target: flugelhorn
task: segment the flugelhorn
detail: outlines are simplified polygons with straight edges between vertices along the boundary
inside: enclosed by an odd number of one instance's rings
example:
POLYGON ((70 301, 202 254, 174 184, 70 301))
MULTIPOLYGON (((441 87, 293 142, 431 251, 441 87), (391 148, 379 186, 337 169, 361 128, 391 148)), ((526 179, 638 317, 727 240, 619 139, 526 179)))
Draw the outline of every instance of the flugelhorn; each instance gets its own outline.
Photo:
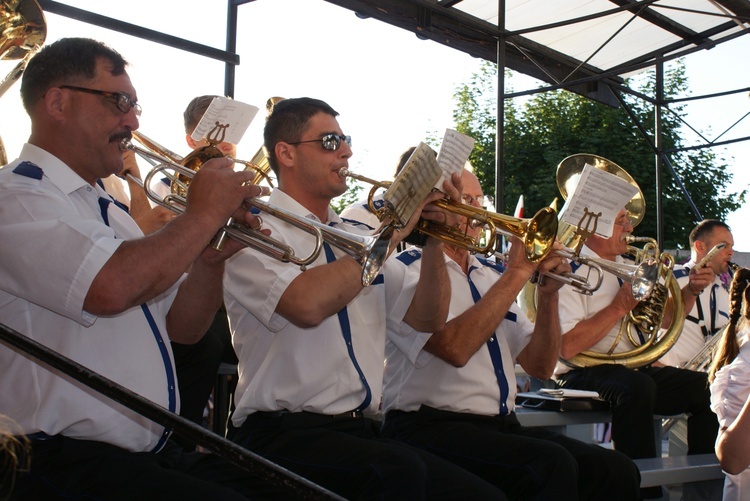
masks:
MULTIPOLYGON (((556 238, 558 221, 556 211, 549 207, 541 209, 530 219, 517 218, 477 208, 467 204, 457 203, 446 198, 433 203, 444 210, 466 218, 473 227, 485 226, 488 237, 484 245, 476 239, 453 227, 425 220, 421 220, 416 229, 421 233, 455 246, 467 249, 471 252, 491 256, 496 250, 496 238, 498 234, 519 237, 523 242, 527 258, 533 262, 541 260, 549 253, 556 238)), ((350 172, 344 168, 339 171, 340 177, 349 177, 373 185, 368 198, 368 208, 380 218, 384 215, 373 204, 372 200, 377 188, 388 188, 391 183, 387 181, 378 181, 350 172)))
MULTIPOLYGON (((220 250, 225 239, 230 238, 283 262, 291 262, 304 269, 318 258, 324 241, 342 250, 359 262, 363 266, 362 282, 365 286, 370 285, 379 272, 387 256, 392 228, 373 235, 357 235, 325 225, 274 206, 256 198, 246 199, 244 203, 248 208, 253 207, 311 234, 315 241, 314 248, 308 256, 300 258, 296 256, 293 248, 256 230, 251 229, 230 219, 219 232, 211 245, 220 250)), ((187 188, 196 171, 174 162, 147 149, 136 146, 128 139, 124 139, 120 145, 122 150, 131 150, 159 162, 146 176, 143 183, 146 194, 152 201, 179 214, 183 213, 187 205, 187 188), (156 175, 165 175, 171 179, 179 178, 185 189, 185 194, 173 192, 162 198, 151 189, 151 183, 156 175), (167 173, 171 170, 176 174, 167 173)))

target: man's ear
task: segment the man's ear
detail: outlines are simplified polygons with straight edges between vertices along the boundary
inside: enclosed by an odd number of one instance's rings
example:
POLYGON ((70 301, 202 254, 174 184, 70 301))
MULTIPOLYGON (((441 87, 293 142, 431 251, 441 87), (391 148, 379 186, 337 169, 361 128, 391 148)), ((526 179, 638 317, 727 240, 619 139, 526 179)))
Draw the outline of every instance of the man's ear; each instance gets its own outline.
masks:
POLYGON ((707 252, 706 245, 703 241, 697 240, 694 243, 694 245, 695 249, 698 254, 705 255, 707 252))
POLYGON ((46 113, 56 121, 64 121, 66 112, 72 105, 70 97, 59 88, 54 87, 47 90, 42 99, 46 113))
POLYGON ((191 149, 196 149, 197 145, 197 143, 191 136, 191 134, 186 134, 186 141, 188 145, 191 149))
POLYGON ((281 141, 276 144, 275 149, 276 158, 279 165, 288 166, 293 165, 296 153, 296 152, 292 145, 282 141, 281 141))

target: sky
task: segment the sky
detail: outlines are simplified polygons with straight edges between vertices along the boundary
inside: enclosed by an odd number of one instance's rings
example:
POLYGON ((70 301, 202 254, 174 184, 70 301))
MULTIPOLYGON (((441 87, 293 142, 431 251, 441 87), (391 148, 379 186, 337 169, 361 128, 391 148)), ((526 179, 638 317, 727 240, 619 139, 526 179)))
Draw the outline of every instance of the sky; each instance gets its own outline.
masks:
MULTIPOLYGON (((411 33, 372 19, 358 19, 353 12, 320 0, 255 0, 239 7, 238 52, 240 60, 236 75, 235 99, 260 107, 272 96, 291 97, 309 96, 324 100, 340 113, 339 122, 345 134, 351 135, 354 155, 350 160, 350 170, 375 179, 390 180, 401 152, 431 136, 441 137, 446 129, 455 127, 452 117, 455 90, 477 72, 482 61, 432 41, 419 40, 411 33)), ((130 63, 129 72, 143 110, 139 130, 172 151, 187 153, 181 114, 195 95, 224 93, 224 64, 219 62, 46 12, 47 44, 66 36, 84 36, 99 39, 119 51, 130 63)), ((126 3, 95 0, 61 0, 66 4, 218 48, 225 48, 226 1, 186 0, 130 0, 126 3)), ((713 49, 688 56, 685 61, 692 95, 721 92, 750 86, 750 71, 744 63, 750 46, 750 37, 744 36, 713 49)), ((747 92, 688 105, 689 123, 712 139, 750 112, 750 97, 747 92)), ((29 134, 29 121, 20 103, 18 82, 0 98, 0 134, 10 160, 16 156, 29 134)), ((750 141, 713 150, 729 164, 735 178, 730 193, 750 188, 750 141)), ((249 160, 262 144, 262 121, 260 112, 243 136, 236 156, 249 160)), ((730 215, 727 221, 733 228, 736 251, 750 252, 750 232, 744 231, 742 222, 750 219, 750 205, 730 215)), ((530 79, 516 74, 508 83, 518 92, 538 85, 530 79)), ((750 135, 750 116, 723 139, 750 135)), ((0 61, 0 79, 16 64, 12 61, 0 61)), ((549 171, 553 177, 555 166, 551 165, 549 171)))

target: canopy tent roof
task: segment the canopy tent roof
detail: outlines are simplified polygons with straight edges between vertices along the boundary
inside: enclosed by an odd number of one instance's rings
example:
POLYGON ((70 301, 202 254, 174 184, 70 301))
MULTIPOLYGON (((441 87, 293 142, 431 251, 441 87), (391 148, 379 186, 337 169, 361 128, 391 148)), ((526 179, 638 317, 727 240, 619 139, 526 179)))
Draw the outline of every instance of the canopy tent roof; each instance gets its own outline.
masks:
POLYGON ((617 105, 607 86, 600 86, 599 81, 618 86, 624 77, 652 66, 659 61, 676 58, 698 50, 710 49, 718 44, 748 33, 750 28, 750 0, 423 0, 326 0, 331 3, 355 11, 359 17, 371 17, 413 32, 420 38, 429 39, 486 60, 497 62, 504 48, 505 67, 533 77, 555 87, 563 87, 606 104, 617 105))

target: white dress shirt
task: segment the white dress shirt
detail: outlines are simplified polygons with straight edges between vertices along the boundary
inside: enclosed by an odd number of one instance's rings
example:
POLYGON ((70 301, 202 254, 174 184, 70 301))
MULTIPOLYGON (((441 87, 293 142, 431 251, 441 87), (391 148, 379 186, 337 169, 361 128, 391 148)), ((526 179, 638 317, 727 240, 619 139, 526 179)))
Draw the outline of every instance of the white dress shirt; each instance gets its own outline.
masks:
MULTIPOLYGON (((500 388, 489 350, 486 344, 473 355, 465 366, 458 368, 425 351, 424 347, 432 334, 415 331, 405 324, 389 325, 384 386, 384 410, 416 411, 423 404, 434 408, 456 412, 484 415, 498 415, 500 411, 500 388)), ((518 355, 529 342, 534 326, 525 316, 517 305, 513 302, 508 313, 495 332, 500 348, 503 369, 508 391, 505 400, 509 412, 513 411, 516 395, 515 362, 518 355)), ((451 302, 448 317, 449 321, 464 312, 475 304, 467 277, 456 262, 445 255, 451 287, 451 302)), ((470 277, 480 295, 484 295, 502 274, 495 264, 470 256, 470 277)), ((406 277, 419 275, 421 265, 420 250, 411 249, 399 255, 398 259, 408 263, 406 277)))
MULTIPOLYGON (((589 318, 611 304, 621 286, 620 279, 611 273, 604 272, 601 287, 591 295, 587 295, 576 292, 573 287, 562 287, 559 292, 559 312, 563 336, 581 321, 589 318)), ((586 350, 601 353, 607 353, 614 343, 620 328, 621 322, 615 325, 600 341, 586 350)), ((634 345, 627 340, 627 335, 623 335, 613 352, 618 353, 634 349, 634 345)), ((571 368, 562 362, 558 362, 554 372, 556 376, 569 372, 571 368)), ((581 256, 594 257, 601 257, 584 245, 581 251, 581 256)), ((586 269, 582 266, 576 269, 574 264, 574 271, 585 278, 586 269)), ((613 262, 632 265, 633 263, 619 256, 613 262)))
MULTIPOLYGON (((141 307, 135 307, 119 315, 98 318, 83 310, 84 300, 94 278, 125 239, 143 237, 142 232, 128 214, 111 203, 108 211, 110 227, 104 224, 98 198, 109 196, 98 186, 91 186, 58 159, 40 148, 26 143, 19 159, 0 169, 0 252, 3 270, 0 274, 0 322, 147 398, 163 406, 179 410, 179 396, 175 386, 176 376, 165 323, 166 314, 174 298, 176 286, 148 304, 158 332, 153 331, 141 307), (40 180, 12 172, 24 161, 33 163, 44 172, 40 180)), ((0 344, 0 411, 15 420, 26 434, 43 433, 106 442, 133 451, 151 451, 163 436, 162 427, 100 394, 0 344)))
MULTIPOLYGON (((716 276, 713 283, 704 289, 702 294, 696 297, 696 302, 685 320, 682 331, 677 341, 672 347, 659 361, 664 364, 679 367, 693 358, 703 347, 706 342, 711 338, 711 334, 704 336, 701 326, 705 326, 709 333, 714 329, 719 330, 728 323, 729 313, 729 294, 720 278, 716 276), (702 316, 699 312, 699 303, 701 307, 702 316)), ((684 288, 689 283, 689 270, 697 264, 692 260, 684 265, 676 265, 674 269, 674 275, 680 288, 684 288)))
MULTIPOLYGON (((303 272, 295 264, 285 263, 253 249, 244 249, 228 260, 225 275, 225 300, 234 347, 239 360, 239 379, 236 394, 237 407, 233 415, 233 425, 240 427, 247 416, 257 411, 307 411, 329 415, 352 411, 363 403, 366 391, 350 358, 337 314, 329 317, 313 329, 297 327, 275 311, 284 290, 303 272)), ((397 322, 404 317, 413 296, 413 290, 400 288, 404 266, 390 258, 372 285, 363 289, 345 308, 351 327, 353 350, 372 392, 372 400, 365 413, 372 415, 377 414, 381 397, 386 326, 386 316, 397 322)), ((264 228, 272 229, 271 237, 292 246, 298 256, 308 255, 313 246, 312 235, 272 216, 263 214, 264 228)), ((313 214, 277 188, 270 196, 269 204, 317 221, 313 214)), ((328 220, 334 227, 353 233, 370 233, 369 227, 347 225, 329 208, 328 220)), ((322 251, 320 256, 309 268, 328 263, 322 251)), ((334 254, 340 258, 346 253, 332 246, 334 254)), ((310 289, 309 293, 312 297, 317 292, 310 289)))
MULTIPOLYGON (((354 203, 345 208, 340 215, 341 219, 356 221, 367 225, 376 230, 381 224, 376 214, 370 211, 370 210, 367 200, 363 200, 354 203)), ((385 202, 383 199, 383 191, 375 195, 372 201, 373 205, 377 210, 384 206, 385 202)))
MULTIPOLYGON (((720 431, 717 440, 721 437, 721 430, 731 425, 735 420, 750 395, 750 344, 746 343, 741 347, 738 355, 733 362, 725 366, 717 372, 714 380, 711 384, 711 408, 716 414, 718 418, 720 431)), ((750 500, 750 468, 737 475, 726 474, 723 499, 727 501, 744 500, 750 500)), ((744 332, 741 337, 746 337, 749 332, 744 332)))

